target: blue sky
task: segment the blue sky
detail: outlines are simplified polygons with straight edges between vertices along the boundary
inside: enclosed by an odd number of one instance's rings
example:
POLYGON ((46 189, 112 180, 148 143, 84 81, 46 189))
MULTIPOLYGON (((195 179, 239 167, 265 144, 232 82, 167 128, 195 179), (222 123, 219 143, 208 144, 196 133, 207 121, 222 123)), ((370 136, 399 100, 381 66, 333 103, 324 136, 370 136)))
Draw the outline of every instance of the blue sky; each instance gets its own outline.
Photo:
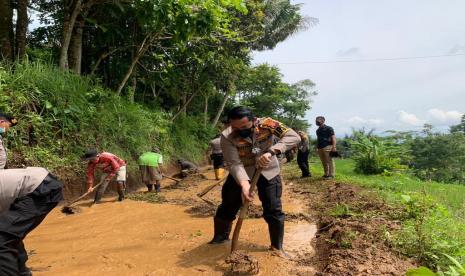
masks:
MULTIPOLYGON (((291 83, 307 78, 316 83, 316 88, 319 94, 315 97, 312 110, 308 112, 307 117, 312 123, 316 115, 325 115, 328 125, 333 126, 339 135, 349 133, 352 127, 374 128, 379 132, 390 129, 405 130, 420 130, 424 123, 431 123, 439 130, 446 130, 450 125, 458 123, 460 117, 465 111, 465 16, 465 1, 459 0, 438 1, 434 0, 387 0, 383 1, 363 0, 344 1, 340 0, 300 0, 293 3, 303 3, 302 10, 304 15, 319 18, 319 24, 290 38, 271 51, 254 53, 254 63, 268 63, 279 67, 286 81, 291 83), (460 56, 394 61, 331 63, 288 64, 294 62, 352 60, 447 55, 450 54, 464 54, 460 56)), ((315 126, 310 130, 314 134, 315 126)))

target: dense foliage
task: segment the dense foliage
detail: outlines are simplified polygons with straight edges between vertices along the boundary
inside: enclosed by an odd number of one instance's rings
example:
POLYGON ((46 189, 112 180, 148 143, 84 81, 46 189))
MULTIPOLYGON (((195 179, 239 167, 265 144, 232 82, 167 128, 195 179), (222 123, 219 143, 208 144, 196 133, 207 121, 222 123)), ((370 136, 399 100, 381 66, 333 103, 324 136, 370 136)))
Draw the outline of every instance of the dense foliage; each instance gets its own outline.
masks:
POLYGON ((465 132, 460 131, 464 125, 464 119, 458 126, 451 126, 451 133, 442 133, 434 132, 431 126, 427 125, 422 132, 402 132, 390 131, 386 135, 380 136, 364 130, 354 130, 352 135, 338 141, 341 150, 344 154, 344 156, 353 158, 356 162, 355 170, 360 173, 371 174, 389 173, 401 169, 409 169, 413 174, 421 179, 425 180, 465 184, 465 132))
POLYGON ((12 5, 9 0, 0 2, 0 48, 1 66, 0 109, 12 113, 20 118, 20 123, 7 139, 16 165, 43 165, 51 169, 66 168, 77 171, 79 166, 78 155, 86 148, 92 147, 113 152, 132 161, 143 151, 157 145, 169 159, 180 157, 198 161, 204 158, 203 153, 208 142, 218 130, 220 122, 228 108, 238 103, 252 106, 258 116, 274 116, 296 127, 303 128, 307 126, 302 119, 309 107, 314 85, 308 79, 293 85, 284 83, 277 68, 267 65, 251 66, 251 51, 271 49, 295 33, 316 23, 317 19, 307 18, 300 14, 300 6, 288 0, 221 0, 137 0, 125 1, 79 0, 18 0, 18 4, 12 5), (34 10, 35 18, 39 18, 41 24, 37 27, 37 20, 27 37, 22 33, 29 28, 24 3, 34 10), (276 110, 271 111, 270 106, 256 104, 264 100, 275 103, 276 110), (250 92, 247 102, 240 100, 245 91, 250 92), (271 78, 275 81, 271 86, 265 81, 271 78))

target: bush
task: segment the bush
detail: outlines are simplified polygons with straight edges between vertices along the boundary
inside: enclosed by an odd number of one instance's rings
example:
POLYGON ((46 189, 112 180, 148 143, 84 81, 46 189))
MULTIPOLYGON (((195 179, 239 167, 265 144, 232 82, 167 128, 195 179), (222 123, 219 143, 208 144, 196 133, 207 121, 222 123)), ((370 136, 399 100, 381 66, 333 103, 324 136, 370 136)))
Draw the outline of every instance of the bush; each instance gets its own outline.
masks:
POLYGON ((394 171, 394 170, 405 169, 405 166, 401 165, 401 161, 400 156, 405 153, 402 147, 388 138, 382 138, 371 135, 366 135, 360 132, 354 134, 354 138, 350 141, 351 155, 356 163, 355 170, 357 173, 368 174, 373 174, 388 173, 394 171))
POLYGON ((412 141, 411 146, 413 159, 412 166, 417 176, 426 180, 430 180, 453 183, 465 183, 465 135, 460 132, 449 134, 432 134, 425 137, 417 137, 412 141))
POLYGON ((409 195, 402 195, 402 201, 405 209, 402 229, 394 235, 395 246, 405 255, 417 258, 424 264, 430 268, 440 270, 448 267, 453 264, 448 256, 452 256, 460 262, 465 262, 465 235, 463 231, 465 224, 450 214, 448 210, 442 206, 434 202, 430 197, 417 193, 413 193, 409 195))
POLYGON ((92 147, 111 152, 129 161, 129 168, 134 169, 138 155, 156 146, 162 149, 166 159, 184 157, 197 162, 204 158, 203 152, 212 134, 212 130, 201 126, 196 118, 183 119, 173 124, 170 119, 170 115, 157 108, 149 108, 128 101, 115 95, 113 91, 104 88, 94 79, 61 72, 53 66, 41 63, 22 63, 12 67, 0 66, 0 109, 13 114, 20 120, 18 126, 14 127, 6 140, 15 166, 44 166, 58 174, 65 170, 83 173, 83 166, 78 159, 84 150, 92 147))

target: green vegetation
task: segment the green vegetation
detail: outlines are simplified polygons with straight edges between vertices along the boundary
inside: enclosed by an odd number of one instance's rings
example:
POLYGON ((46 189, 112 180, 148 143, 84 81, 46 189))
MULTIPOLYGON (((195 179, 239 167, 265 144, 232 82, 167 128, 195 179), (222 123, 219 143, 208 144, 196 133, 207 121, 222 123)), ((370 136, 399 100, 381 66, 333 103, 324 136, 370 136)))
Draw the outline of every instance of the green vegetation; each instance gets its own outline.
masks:
POLYGON ((0 21, 0 111, 8 112, 19 118, 20 124, 13 129, 6 141, 10 150, 10 166, 34 165, 47 167, 59 176, 68 180, 82 177, 84 165, 79 162, 79 155, 87 148, 96 148, 114 153, 128 161, 130 172, 135 170, 135 161, 138 155, 156 146, 161 149, 167 161, 177 158, 185 158, 195 162, 204 161, 207 144, 219 130, 221 120, 232 105, 246 104, 253 108, 258 116, 272 115, 295 125, 302 125, 302 118, 310 107, 310 98, 313 94, 313 82, 307 80, 294 84, 284 83, 278 69, 267 65, 251 66, 252 50, 268 50, 297 32, 308 27, 317 20, 300 15, 300 6, 287 0, 259 1, 226 0, 222 1, 208 0, 88 1, 73 0, 51 1, 40 0, 29 3, 42 25, 31 30, 26 38, 25 33, 28 28, 27 1, 19 0, 18 5, 12 5, 7 1, 0 4, 0 16, 6 20, 0 21), (257 99, 265 96, 262 91, 275 90, 271 99, 280 105, 275 114, 268 114, 269 106, 261 106, 259 101, 242 101, 240 96, 248 93, 257 99), (13 14, 18 14, 21 25, 14 25, 13 14), (274 79, 271 84, 261 80, 274 79))
POLYGON ((213 134, 213 129, 203 126, 200 118, 191 117, 189 121, 179 120, 176 124, 172 124, 167 113, 159 110, 154 111, 115 95, 112 91, 104 88, 91 79, 61 72, 53 66, 39 63, 16 64, 14 70, 10 67, 0 68, 0 109, 16 114, 21 124, 11 130, 7 140, 10 150, 10 160, 23 165, 41 165, 55 172, 70 171, 83 171, 83 166, 79 161, 79 157, 86 148, 93 147, 112 152, 129 161, 129 165, 133 167, 139 154, 156 146, 162 149, 167 158, 185 157, 194 160, 202 160, 206 147, 206 142, 213 134))
MULTIPOLYGON (((398 172, 394 173, 377 175, 369 175, 359 174, 355 172, 356 161, 348 159, 336 160, 337 175, 336 181, 358 185, 377 192, 389 203, 402 210, 401 214, 393 214, 393 219, 402 221, 402 229, 394 233, 390 233, 388 242, 401 253, 417 259, 426 266, 436 271, 441 275, 463 275, 452 273, 459 268, 457 264, 465 263, 465 196, 465 186, 461 185, 424 181, 412 176, 398 172)), ((350 212, 347 206, 339 205, 332 210, 333 216, 342 217, 350 212)), ((315 176, 323 174, 321 166, 317 160, 311 168, 315 176)))
POLYGON ((408 170, 419 178, 424 180, 450 183, 465 184, 465 134, 462 130, 465 123, 465 115, 461 124, 451 127, 451 133, 442 133, 434 132, 432 125, 425 124, 424 128, 422 132, 403 132, 389 131, 387 136, 378 136, 373 134, 373 131, 366 132, 364 129, 360 130, 354 130, 352 135, 339 140, 339 144, 344 156, 354 159, 356 162, 355 170, 360 173, 367 174, 374 174, 389 173, 401 170, 408 170))
POLYGON ((366 135, 362 132, 358 131, 354 131, 353 138, 349 142, 352 154, 352 159, 356 161, 355 171, 359 173, 368 174, 377 174, 390 172, 397 169, 402 169, 400 155, 401 157, 405 153, 402 148, 397 145, 393 139, 385 138, 385 139, 372 135, 366 135))

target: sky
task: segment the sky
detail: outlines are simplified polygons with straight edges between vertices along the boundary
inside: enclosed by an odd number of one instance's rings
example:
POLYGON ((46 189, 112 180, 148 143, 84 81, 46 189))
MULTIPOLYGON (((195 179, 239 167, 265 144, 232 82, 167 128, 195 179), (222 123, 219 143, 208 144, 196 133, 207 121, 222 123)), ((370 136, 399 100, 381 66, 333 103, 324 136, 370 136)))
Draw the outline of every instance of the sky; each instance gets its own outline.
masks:
MULTIPOLYGON (((465 17, 463 13, 465 9, 465 1, 461 0, 438 1, 434 0, 331 0, 299 0, 292 3, 302 3, 302 13, 306 16, 318 18, 318 24, 287 39, 272 50, 254 53, 254 64, 266 63, 278 66, 286 82, 293 83, 303 79, 310 79, 315 83, 318 95, 313 98, 312 108, 306 115, 311 124, 316 116, 325 115, 327 124, 334 128, 338 136, 350 133, 352 128, 373 128, 379 133, 388 130, 421 130, 424 123, 430 123, 439 131, 446 131, 450 126, 458 123, 465 110, 465 17), (365 60, 433 56, 444 55, 456 55, 451 56, 383 61, 367 61, 365 60)), ((315 132, 315 126, 311 126, 311 133, 315 132)))

